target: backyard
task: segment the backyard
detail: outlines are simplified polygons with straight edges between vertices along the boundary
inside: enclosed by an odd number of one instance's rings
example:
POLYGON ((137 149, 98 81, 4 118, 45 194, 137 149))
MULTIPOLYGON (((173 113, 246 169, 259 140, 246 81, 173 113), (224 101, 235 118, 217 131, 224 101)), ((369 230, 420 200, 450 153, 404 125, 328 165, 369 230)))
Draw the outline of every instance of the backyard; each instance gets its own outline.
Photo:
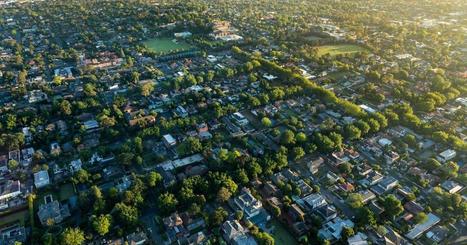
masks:
POLYGON ((144 42, 144 45, 148 48, 154 52, 158 54, 167 54, 171 53, 184 51, 192 49, 194 47, 189 44, 183 41, 169 38, 154 38, 156 39, 151 39, 144 42))
POLYGON ((52 195, 53 199, 56 200, 61 201, 59 202, 65 201, 74 195, 75 193, 73 185, 70 182, 59 187, 58 195, 57 192, 52 190, 46 191, 37 196, 36 201, 36 205, 46 204, 45 203, 45 199, 43 198, 48 195, 52 195))
POLYGON ((270 225, 274 226, 274 229, 272 233, 271 234, 274 239, 276 244, 296 245, 298 243, 294 238, 279 221, 275 220, 271 221, 270 225))

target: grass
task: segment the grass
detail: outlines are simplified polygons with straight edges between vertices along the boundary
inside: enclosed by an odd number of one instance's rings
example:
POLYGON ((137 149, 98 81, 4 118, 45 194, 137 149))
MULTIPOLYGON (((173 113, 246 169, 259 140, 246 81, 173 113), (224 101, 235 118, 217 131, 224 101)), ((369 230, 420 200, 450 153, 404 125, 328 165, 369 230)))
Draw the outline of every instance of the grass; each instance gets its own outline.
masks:
POLYGON ((367 49, 363 47, 357 45, 349 44, 338 44, 334 45, 325 45, 316 47, 318 56, 322 56, 328 54, 331 56, 335 56, 341 54, 353 54, 361 52, 367 51, 367 49))
POLYGON ((143 44, 148 48, 154 52, 160 54, 165 54, 184 51, 192 49, 194 47, 189 44, 180 40, 174 41, 174 39, 166 38, 154 38, 156 39, 151 39, 144 42, 143 44))
POLYGON ((65 201, 75 194, 74 188, 72 184, 68 182, 68 184, 61 185, 59 190, 58 192, 50 189, 42 192, 39 194, 37 196, 35 205, 38 207, 40 205, 45 204, 45 202, 44 197, 48 195, 52 195, 53 199, 61 202, 65 201))
POLYGON ((297 245, 298 243, 294 238, 279 221, 275 220, 274 219, 271 223, 275 228, 271 235, 274 239, 275 240, 275 244, 282 245, 297 245))
POLYGON ((61 202, 68 199, 74 195, 75 193, 73 185, 70 183, 63 185, 60 188, 59 197, 61 202))

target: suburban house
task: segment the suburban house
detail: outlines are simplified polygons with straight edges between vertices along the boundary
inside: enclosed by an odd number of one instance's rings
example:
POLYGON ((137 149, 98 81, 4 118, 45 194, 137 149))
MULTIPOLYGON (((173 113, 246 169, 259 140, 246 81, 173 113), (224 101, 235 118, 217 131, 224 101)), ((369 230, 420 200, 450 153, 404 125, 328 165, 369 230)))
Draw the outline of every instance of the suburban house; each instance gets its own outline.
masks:
POLYGON ((249 235, 248 234, 248 230, 243 227, 237 220, 229 220, 225 222, 224 222, 222 226, 222 230, 223 238, 231 245, 255 245, 257 244, 254 238, 249 235))
POLYGON ((312 211, 317 208, 323 206, 327 205, 327 203, 323 196, 319 194, 311 194, 307 196, 303 198, 302 197, 303 204, 304 202, 304 207, 309 210, 312 211))
POLYGON ((177 142, 175 138, 171 135, 169 134, 167 134, 163 136, 163 141, 166 146, 166 147, 170 147, 175 146, 177 142))
POLYGON ((240 195, 234 198, 233 202, 238 208, 244 212, 244 214, 245 218, 249 219, 257 215, 259 215, 262 208, 262 203, 254 197, 251 193, 249 189, 245 188, 243 188, 240 195))
POLYGON ((420 224, 418 224, 404 236, 410 240, 414 240, 421 236, 422 234, 441 221, 441 219, 437 216, 432 213, 429 213, 428 215, 428 219, 424 222, 420 224))
POLYGON ((14 198, 20 195, 21 193, 21 184, 19 180, 14 181, 10 180, 7 181, 2 183, 0 183, 0 202, 6 201, 12 198, 14 198))
POLYGON ((57 200, 53 200, 53 197, 50 195, 44 197, 44 202, 46 203, 39 206, 38 215, 40 221, 42 225, 48 225, 61 223, 63 220, 71 215, 67 204, 63 205, 58 202, 57 200))
POLYGON ((456 151, 451 149, 448 149, 440 153, 437 157, 438 160, 442 162, 446 162, 452 160, 456 155, 456 151))
POLYGON ((318 237, 325 240, 333 241, 341 239, 341 234, 344 228, 352 228, 354 227, 354 223, 350 220, 343 220, 339 217, 335 219, 324 224, 322 228, 318 231, 318 237))
POLYGON ((44 170, 42 170, 35 173, 34 174, 34 184, 36 188, 41 188, 50 184, 50 181, 48 171, 44 170))
POLYGON ((451 194, 453 194, 459 192, 461 189, 462 191, 463 186, 455 182, 450 180, 447 180, 441 184, 441 186, 443 189, 451 194))
POLYGON ((376 194, 380 195, 385 193, 391 190, 398 185, 398 180, 390 176, 386 176, 376 185, 371 188, 372 191, 376 194))

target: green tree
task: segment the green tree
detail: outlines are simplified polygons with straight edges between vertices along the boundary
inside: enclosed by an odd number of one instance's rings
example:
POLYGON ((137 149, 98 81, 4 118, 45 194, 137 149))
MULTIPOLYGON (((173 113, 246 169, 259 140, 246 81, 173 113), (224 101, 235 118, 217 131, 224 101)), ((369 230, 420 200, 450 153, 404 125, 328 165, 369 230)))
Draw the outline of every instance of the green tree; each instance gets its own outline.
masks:
POLYGON ((426 213, 422 212, 421 212, 417 214, 414 219, 417 224, 420 224, 426 222, 428 219, 428 217, 426 213))
POLYGON ((158 207, 163 213, 167 214, 173 212, 178 204, 178 201, 174 195, 170 193, 167 192, 162 194, 158 197, 157 203, 158 207))
POLYGON ((92 225, 94 229, 99 235, 103 236, 107 234, 109 232, 111 224, 111 216, 109 215, 101 215, 98 217, 94 217, 93 222, 92 220, 92 225))
POLYGON ((376 224, 376 217, 374 213, 368 208, 364 207, 359 209, 357 215, 357 222, 359 226, 364 227, 368 225, 372 227, 374 227, 376 224))
POLYGON ((349 140, 353 140, 360 139, 361 137, 362 132, 361 131, 358 127, 351 124, 347 124, 344 129, 345 135, 349 140))
POLYGON ((128 226, 132 227, 132 226, 136 225, 136 224, 138 220, 138 209, 135 207, 126 204, 122 202, 115 204, 115 209, 117 213, 117 217, 119 221, 128 226))
POLYGON ((346 162, 341 164, 338 166, 340 172, 344 174, 350 174, 352 170, 352 165, 350 163, 346 162))
POLYGON ((263 126, 268 128, 272 126, 272 123, 270 119, 266 117, 263 117, 261 121, 261 122, 263 126))
POLYGON ((346 201, 348 205, 355 209, 357 209, 363 207, 363 198, 360 194, 356 193, 350 193, 346 201))
POLYGON ((397 216, 402 213, 404 209, 403 208, 400 201, 394 195, 390 194, 391 195, 387 195, 383 200, 383 206, 385 210, 385 212, 389 217, 393 218, 396 216, 397 216))
POLYGON ((297 133, 295 137, 295 141, 299 143, 303 143, 307 141, 307 137, 305 133, 301 132, 297 133))
POLYGON ((84 244, 85 239, 84 234, 85 233, 78 228, 67 228, 62 232, 61 239, 61 244, 64 245, 79 245, 84 244))
POLYGON ((295 147, 293 148, 293 152, 294 160, 296 161, 302 158, 305 154, 305 153, 302 147, 295 147))
POLYGON ((229 212, 225 211, 222 207, 218 207, 214 212, 212 212, 209 218, 210 224, 211 226, 216 227, 222 224, 227 217, 229 212))
POLYGON ((440 177, 443 178, 456 178, 458 175, 459 167, 456 163, 452 162, 448 162, 440 167, 440 177))
POLYGON ((59 107, 60 107, 61 114, 62 112, 65 115, 70 115, 72 113, 71 106, 70 102, 66 100, 64 100, 60 103, 59 107))
POLYGON ((422 167, 429 171, 432 171, 439 168, 440 166, 441 168, 441 163, 437 160, 433 158, 428 159, 422 166, 424 166, 422 167))
POLYGON ((151 187, 156 187, 162 180, 162 176, 157 172, 153 171, 149 173, 148 172, 147 178, 148 186, 151 187))
POLYGON ((91 97, 95 97, 97 94, 96 89, 94 85, 90 83, 88 83, 83 86, 83 91, 85 95, 91 97))
POLYGON ((294 131, 289 130, 285 130, 281 135, 280 140, 281 144, 287 145, 296 143, 295 142, 295 136, 293 132, 294 131))
POLYGON ((141 95, 145 97, 149 96, 154 90, 154 84, 150 82, 146 83, 143 84, 139 86, 141 87, 139 87, 141 95))
POLYGON ((220 203, 226 202, 232 195, 232 194, 227 188, 223 187, 221 187, 218 191, 216 200, 220 203))
POLYGON ((9 170, 13 171, 17 169, 18 169, 19 165, 19 164, 16 160, 12 159, 10 160, 9 160, 7 165, 9 170))
POLYGON ((197 138, 189 136, 183 143, 179 145, 178 149, 179 153, 183 155, 196 153, 201 151, 203 149, 200 140, 197 138))

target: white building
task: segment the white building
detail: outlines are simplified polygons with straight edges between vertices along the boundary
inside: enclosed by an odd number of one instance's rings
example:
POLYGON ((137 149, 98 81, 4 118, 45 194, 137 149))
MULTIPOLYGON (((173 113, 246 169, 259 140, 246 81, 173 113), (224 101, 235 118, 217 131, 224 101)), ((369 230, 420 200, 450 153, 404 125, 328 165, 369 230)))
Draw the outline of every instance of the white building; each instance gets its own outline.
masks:
POLYGON ((329 222, 324 224, 322 228, 318 232, 318 236, 322 239, 332 241, 341 239, 341 234, 344 228, 352 228, 354 227, 354 223, 350 220, 343 220, 339 217, 329 222))
POLYGON ((305 207, 311 210, 313 210, 319 207, 326 205, 327 203, 323 196, 319 194, 310 194, 302 199, 305 205, 305 207))
POLYGON ((447 180, 441 184, 441 186, 443 189, 451 194, 453 194, 459 192, 463 187, 459 184, 453 181, 449 180, 447 180))
POLYGON ((259 215, 262 209, 262 203, 255 198, 251 193, 249 189, 245 188, 243 188, 241 193, 239 196, 235 197, 233 201, 238 208, 243 211, 246 218, 249 219, 255 216, 259 215))
POLYGON ((244 228, 237 220, 233 220, 233 221, 228 220, 222 224, 223 237, 229 244, 238 245, 255 245, 257 244, 254 238, 248 235, 248 229, 244 228))
POLYGON ((168 147, 175 146, 177 142, 175 138, 171 135, 169 134, 167 134, 163 136, 163 140, 164 144, 168 147))
POLYGON ((456 155, 456 151, 451 149, 448 149, 440 153, 437 157, 437 159, 443 162, 446 162, 452 160, 456 155))
POLYGON ((21 150, 21 162, 22 166, 26 167, 30 165, 32 162, 33 157, 35 150, 34 152, 34 148, 30 147, 31 148, 28 148, 21 150))
POLYGON ((177 38, 187 38, 193 35, 191 34, 193 33, 186 31, 184 32, 182 32, 174 33, 174 37, 177 38))
POLYGON ((36 188, 41 188, 50 184, 50 181, 48 173, 46 170, 44 170, 34 173, 34 184, 36 188))
POLYGON ((429 212, 427 221, 424 222, 420 224, 418 224, 411 230, 405 235, 408 239, 413 240, 417 239, 419 237, 425 232, 435 225, 441 221, 441 219, 432 213, 430 213, 429 212))
POLYGON ((237 124, 241 126, 243 126, 247 124, 248 124, 248 120, 244 115, 239 112, 235 112, 232 116, 232 118, 235 122, 237 124))
POLYGON ((8 200, 9 199, 19 196, 21 193, 21 185, 19 180, 15 181, 10 181, 12 180, 5 182, 0 184, 0 201, 8 200))
POLYGON ((77 172, 82 169, 82 163, 81 159, 79 159, 75 160, 71 161, 71 162, 69 166, 70 172, 73 174, 77 172))

